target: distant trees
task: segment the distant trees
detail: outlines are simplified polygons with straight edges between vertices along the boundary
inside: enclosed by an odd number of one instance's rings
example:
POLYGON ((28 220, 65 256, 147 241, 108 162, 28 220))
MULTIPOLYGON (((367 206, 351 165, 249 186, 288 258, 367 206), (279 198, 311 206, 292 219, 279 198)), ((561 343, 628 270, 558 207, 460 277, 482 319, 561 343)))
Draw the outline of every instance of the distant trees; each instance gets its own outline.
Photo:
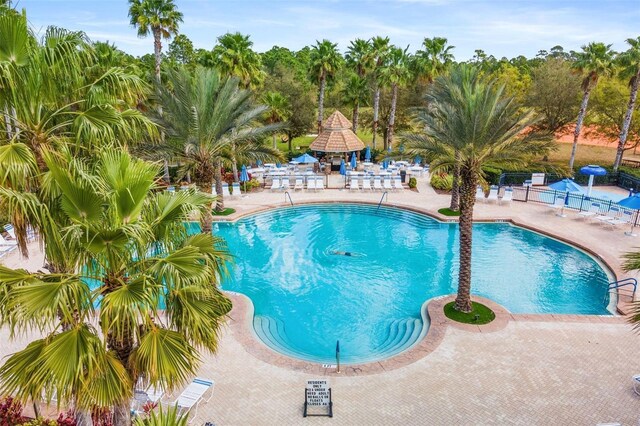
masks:
POLYGON ((327 79, 332 77, 342 65, 343 59, 337 49, 337 44, 333 43, 326 39, 321 42, 319 40, 312 48, 310 56, 311 66, 310 72, 314 80, 318 82, 319 87, 318 94, 318 117, 317 122, 319 134, 321 132, 324 109, 324 102, 327 79))
POLYGON ((628 80, 630 91, 628 103, 619 135, 619 139, 616 157, 613 166, 615 171, 619 167, 628 137, 631 124, 632 117, 636 108, 636 103, 639 85, 640 85, 640 36, 635 39, 630 38, 626 40, 630 47, 628 50, 621 54, 619 58, 620 72, 620 76, 628 80))
POLYGON ((237 32, 235 33, 226 33, 218 38, 218 43, 213 49, 212 53, 214 65, 223 76, 232 76, 238 78, 245 89, 249 88, 254 89, 261 85, 264 79, 264 73, 262 66, 260 55, 252 50, 253 43, 248 36, 237 32))

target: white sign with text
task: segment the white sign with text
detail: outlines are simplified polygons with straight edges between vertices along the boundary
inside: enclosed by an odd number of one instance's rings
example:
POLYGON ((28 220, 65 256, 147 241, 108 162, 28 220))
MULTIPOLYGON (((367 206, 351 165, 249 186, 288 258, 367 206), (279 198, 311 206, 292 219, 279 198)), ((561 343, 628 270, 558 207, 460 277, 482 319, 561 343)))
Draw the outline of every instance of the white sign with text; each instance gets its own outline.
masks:
POLYGON ((312 379, 307 381, 306 387, 307 401, 307 406, 329 406, 330 398, 330 392, 328 380, 322 379, 312 379))

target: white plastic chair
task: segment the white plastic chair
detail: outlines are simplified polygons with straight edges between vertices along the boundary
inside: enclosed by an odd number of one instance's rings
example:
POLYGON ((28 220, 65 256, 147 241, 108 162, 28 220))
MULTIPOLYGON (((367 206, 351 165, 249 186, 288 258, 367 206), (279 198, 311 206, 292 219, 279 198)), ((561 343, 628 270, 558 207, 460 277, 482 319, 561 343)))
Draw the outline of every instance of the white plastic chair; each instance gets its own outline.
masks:
POLYGON ((231 196, 229 188, 229 184, 225 183, 224 182, 222 186, 223 190, 223 197, 229 197, 231 196))
POLYGON ((356 176, 352 176, 350 182, 350 190, 360 190, 359 184, 358 183, 358 179, 356 176))
POLYGON ((399 191, 402 190, 403 190, 402 182, 400 177, 396 177, 395 179, 394 177, 393 183, 394 189, 399 191))
POLYGON ((13 247, 17 246, 17 242, 14 238, 14 240, 6 240, 0 233, 0 246, 8 246, 13 247))
MULTIPOLYGON (((211 188, 211 192, 212 196, 216 196, 218 195, 217 192, 216 186, 214 183, 211 188)), ((175 193, 175 188, 174 191, 175 193)))
POLYGON ((290 187, 290 182, 288 177, 286 177, 282 179, 281 189, 284 190, 288 190, 290 187))
POLYGON ((320 176, 316 176, 315 181, 316 179, 316 189, 324 190, 325 188, 324 182, 322 177, 320 176))
POLYGON ((606 214, 600 215, 598 215, 594 218, 597 220, 601 223, 607 223, 614 220, 619 219, 617 218, 621 215, 621 211, 618 207, 612 206, 606 214))
MULTIPOLYGON (((182 393, 178 397, 175 403, 180 414, 183 414, 189 412, 195 408, 193 415, 190 416, 192 422, 197 415, 197 409, 205 394, 214 387, 214 381, 196 377, 182 393)), ((213 391, 205 401, 208 402, 211 398, 213 391)))
POLYGON ((597 216, 599 212, 601 205, 600 203, 596 203, 592 202, 587 209, 578 213, 578 217, 579 216, 586 219, 587 218, 597 216))
POLYGON ((389 177, 385 177, 383 187, 386 190, 392 190, 393 188, 391 184, 391 180, 389 177))
POLYGON ((304 189, 303 178, 301 177, 296 177, 294 187, 294 191, 297 190, 302 190, 304 189))
POLYGON ((475 194, 476 200, 480 200, 485 201, 485 193, 483 188, 479 185, 478 185, 476 189, 476 196, 475 194))
POLYGON ((560 210, 564 208, 565 202, 565 195, 556 195, 554 200, 550 207, 553 211, 560 210))
POLYGON ((373 189, 377 191, 382 191, 383 187, 382 189, 381 179, 380 176, 375 176, 374 179, 373 185, 373 189))
POLYGON ((486 200, 487 202, 492 201, 498 201, 498 187, 496 186, 492 186, 491 185, 489 194, 486 200))
POLYGON ((16 238, 15 230, 12 224, 6 224, 4 227, 5 231, 8 233, 11 238, 15 240, 16 238))
POLYGON ((506 203, 510 206, 513 199, 513 190, 510 188, 506 188, 503 197, 499 200, 499 204, 506 203))
POLYGON ((278 178, 274 177, 272 180, 272 184, 270 188, 271 191, 276 191, 281 189, 281 182, 280 178, 278 178))
POLYGON ((619 225, 625 225, 630 224, 633 218, 633 212, 629 210, 622 210, 620 214, 614 218, 608 221, 607 220, 607 224, 612 226, 615 227, 619 225))
POLYGON ((362 183, 362 189, 365 190, 372 191, 371 183, 370 178, 369 176, 365 176, 365 177, 362 183))
POLYGON ((314 176, 311 176, 307 177, 307 190, 316 190, 316 177, 314 176))
POLYGON ((232 185, 232 191, 233 189, 232 196, 235 197, 240 197, 241 195, 241 190, 240 183, 238 182, 234 182, 232 185))

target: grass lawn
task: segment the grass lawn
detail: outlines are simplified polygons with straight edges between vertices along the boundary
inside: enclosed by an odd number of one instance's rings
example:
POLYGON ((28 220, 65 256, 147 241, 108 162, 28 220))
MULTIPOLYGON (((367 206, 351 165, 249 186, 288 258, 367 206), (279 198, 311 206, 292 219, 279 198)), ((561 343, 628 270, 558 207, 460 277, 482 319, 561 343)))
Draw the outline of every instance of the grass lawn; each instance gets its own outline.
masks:
POLYGON ((227 216, 231 214, 235 213, 235 209, 231 208, 225 208, 224 210, 220 212, 216 212, 215 210, 212 211, 212 215, 215 216, 227 216))
POLYGON ((480 325, 489 323, 495 319, 495 313, 485 305, 476 302, 472 302, 472 311, 469 313, 463 313, 454 309, 455 302, 450 302, 444 306, 444 312, 446 317, 452 320, 463 323, 480 325))
POLYGON ((443 208, 438 210, 439 213, 444 215, 447 216, 459 216, 461 212, 452 210, 449 208, 443 208))
MULTIPOLYGON (((615 146, 602 146, 582 145, 578 144, 575 161, 576 165, 597 164, 603 166, 611 166, 615 160, 616 150, 615 146)), ((558 150, 551 153, 548 155, 549 162, 559 166, 567 166, 571 155, 572 144, 566 143, 558 143, 558 150)))

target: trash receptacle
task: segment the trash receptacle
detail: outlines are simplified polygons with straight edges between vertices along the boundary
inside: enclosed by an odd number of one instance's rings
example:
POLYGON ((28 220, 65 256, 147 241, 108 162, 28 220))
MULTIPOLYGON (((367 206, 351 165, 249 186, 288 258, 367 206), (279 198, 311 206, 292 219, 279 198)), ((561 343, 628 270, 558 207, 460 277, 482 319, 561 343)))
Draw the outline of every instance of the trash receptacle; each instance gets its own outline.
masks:
POLYGON ((400 173, 401 182, 404 183, 405 183, 406 179, 406 170, 401 170, 400 173))

